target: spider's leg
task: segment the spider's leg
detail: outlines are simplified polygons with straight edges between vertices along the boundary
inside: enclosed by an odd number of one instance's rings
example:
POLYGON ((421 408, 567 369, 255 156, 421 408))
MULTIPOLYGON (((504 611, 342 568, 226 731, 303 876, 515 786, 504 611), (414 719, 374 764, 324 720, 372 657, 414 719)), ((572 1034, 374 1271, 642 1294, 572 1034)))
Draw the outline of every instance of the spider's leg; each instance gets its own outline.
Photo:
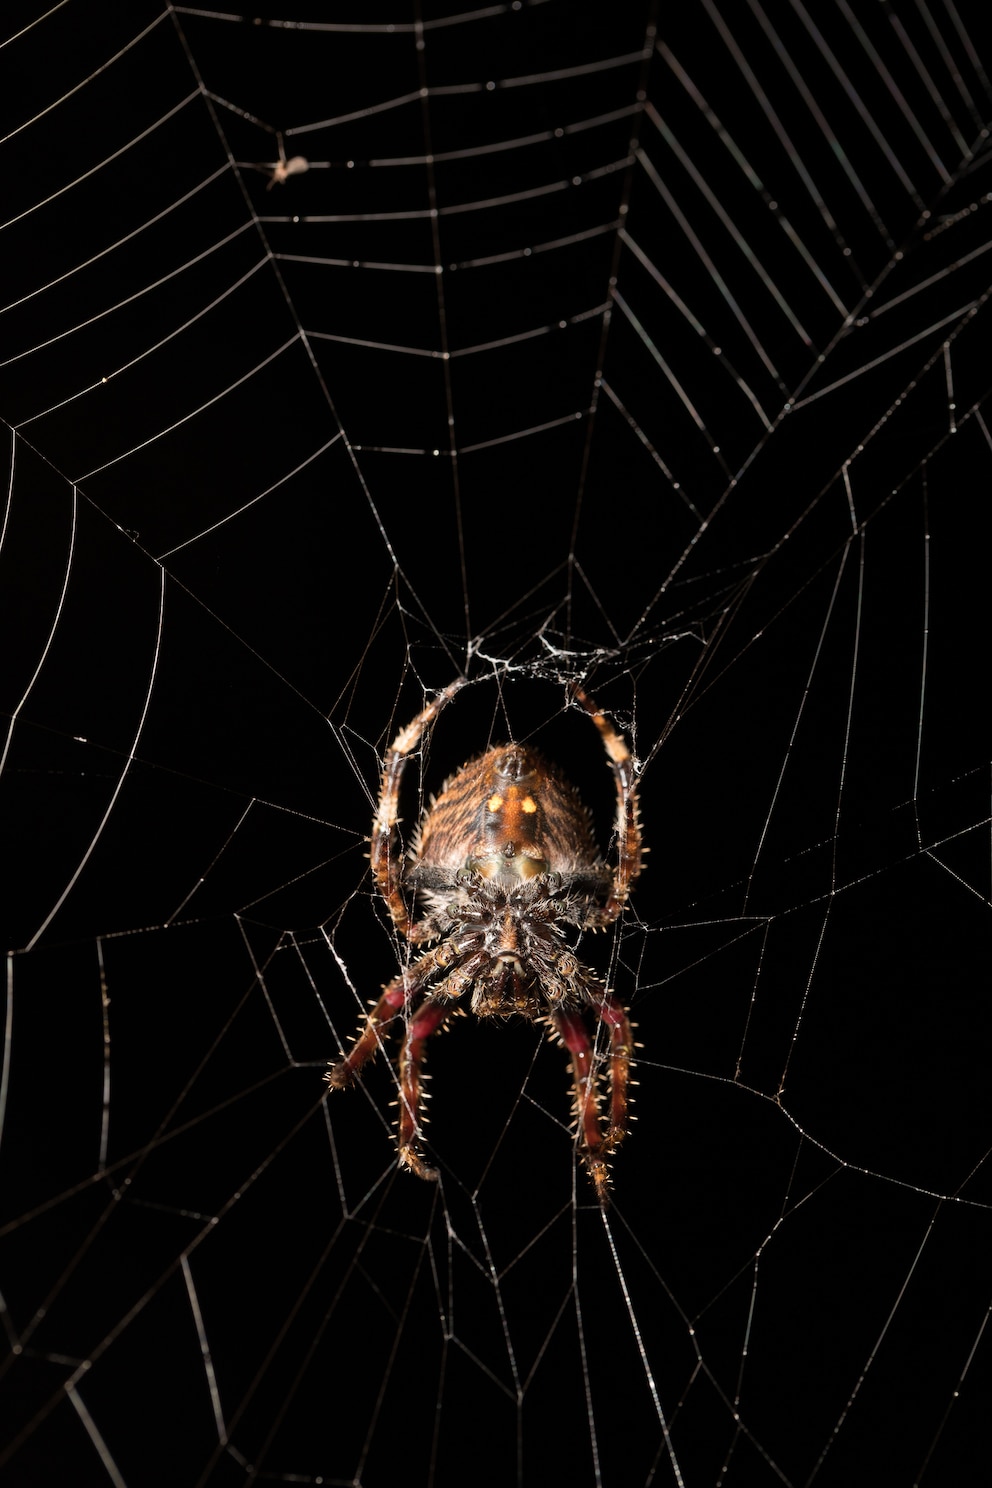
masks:
POLYGON ((372 872, 378 888, 386 901, 394 924, 400 933, 409 937, 413 927, 402 893, 403 852, 398 830, 399 792, 403 774, 411 752, 417 747, 424 732, 445 705, 464 684, 464 679, 457 679, 396 736, 385 757, 379 798, 372 831, 370 855, 372 872))
POLYGON ((604 1141, 604 1150, 613 1151, 625 1137, 628 1127, 628 1099, 630 1079, 630 1067, 634 1047, 631 1026, 624 1007, 608 991, 595 999, 596 1015, 609 1032, 610 1042, 609 1054, 610 1064, 610 1100, 609 1125, 604 1141))
POLYGON ((380 1029, 389 1022, 421 995, 427 982, 438 966, 443 947, 435 947, 419 958, 389 983, 368 1015, 366 1024, 347 1055, 331 1065, 325 1076, 326 1081, 332 1088, 341 1089, 351 1084, 368 1060, 375 1055, 381 1045, 380 1029))
POLYGON ((561 1037, 570 1055, 574 1084, 574 1093, 579 1147, 602 1204, 606 1202, 609 1177, 606 1162, 606 1149, 600 1124, 597 1083, 593 1065, 593 1052, 588 1031, 582 1014, 578 1012, 555 1011, 550 1016, 550 1021, 561 1037))
POLYGON ((571 693, 589 715, 599 732, 613 772, 617 794, 616 834, 618 845, 618 859, 614 871, 611 892, 603 907, 595 912, 589 923, 598 927, 606 926, 622 912, 632 885, 642 870, 644 851, 638 813, 639 809, 633 759, 625 741, 613 728, 594 700, 579 687, 574 685, 571 693))
POLYGON ((400 1081, 398 1134, 399 1160, 422 1179, 437 1180, 439 1172, 424 1162, 420 1151, 422 1107, 423 1102, 422 1069, 426 1043, 430 1036, 438 1030, 453 1010, 454 1005, 449 999, 429 998, 410 1020, 398 1060, 400 1081))
POLYGON ((605 1136, 602 1130, 593 1049, 584 1017, 580 1011, 555 1011, 549 1020, 561 1037, 571 1057, 580 1150, 594 1183, 601 1203, 606 1203, 609 1180, 607 1157, 619 1144, 627 1132, 629 1071, 633 1043, 629 1021, 621 1004, 606 989, 587 987, 587 992, 599 1018, 610 1031, 610 1121, 605 1136))

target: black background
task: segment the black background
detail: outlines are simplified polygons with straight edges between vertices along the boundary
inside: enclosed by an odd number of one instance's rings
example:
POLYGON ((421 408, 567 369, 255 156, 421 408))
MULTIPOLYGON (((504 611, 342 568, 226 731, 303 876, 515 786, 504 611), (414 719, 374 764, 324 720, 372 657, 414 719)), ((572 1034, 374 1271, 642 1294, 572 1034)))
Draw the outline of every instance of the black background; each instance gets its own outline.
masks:
POLYGON ((2 777, 8 1012, 2 1141, 3 1467, 12 1483, 454 1482, 616 1484, 954 1482, 987 1460, 989 744, 984 736, 988 610, 987 79, 957 12, 945 6, 680 5, 527 3, 458 14, 385 5, 274 7, 262 19, 73 0, 46 18, 7 15, 0 400, 13 479, 0 563, 4 706, 13 723, 2 777), (368 884, 364 855, 382 754, 397 729, 458 674, 470 679, 407 778, 406 823, 452 769, 499 737, 535 740, 575 779, 608 840, 612 789, 595 733, 565 699, 579 677, 627 732, 640 762, 649 867, 620 929, 583 949, 631 1005, 643 1044, 634 1132, 615 1162, 614 1204, 604 1219, 571 1149, 564 1058, 527 1025, 458 1023, 431 1053, 436 1188, 394 1170, 390 1073, 380 1060, 356 1092, 322 1100, 321 1074, 401 955, 368 884), (268 191, 279 131, 312 168, 268 191))

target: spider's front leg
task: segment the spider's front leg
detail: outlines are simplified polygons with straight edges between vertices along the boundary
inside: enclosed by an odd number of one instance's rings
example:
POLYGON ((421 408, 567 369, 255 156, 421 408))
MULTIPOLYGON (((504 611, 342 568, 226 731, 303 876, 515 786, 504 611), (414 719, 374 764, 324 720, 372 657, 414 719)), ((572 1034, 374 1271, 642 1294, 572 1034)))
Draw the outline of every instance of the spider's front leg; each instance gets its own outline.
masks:
POLYGON ((427 939, 412 922, 402 892, 404 860, 398 829, 399 813, 399 793, 403 775, 411 753, 416 749, 425 731, 452 697, 465 685, 465 679, 457 679, 396 736, 387 752, 384 763, 379 797, 371 838, 370 861, 375 882, 387 905, 394 925, 400 934, 412 939, 427 939))
POLYGON ((643 845, 639 817, 639 804, 634 760, 624 738, 616 732, 596 703, 579 685, 573 685, 571 694, 587 713, 598 730, 614 776, 617 797, 616 832, 618 857, 610 893, 604 905, 593 913, 587 922, 588 927, 604 928, 623 912, 632 886, 643 869, 645 849, 643 845))

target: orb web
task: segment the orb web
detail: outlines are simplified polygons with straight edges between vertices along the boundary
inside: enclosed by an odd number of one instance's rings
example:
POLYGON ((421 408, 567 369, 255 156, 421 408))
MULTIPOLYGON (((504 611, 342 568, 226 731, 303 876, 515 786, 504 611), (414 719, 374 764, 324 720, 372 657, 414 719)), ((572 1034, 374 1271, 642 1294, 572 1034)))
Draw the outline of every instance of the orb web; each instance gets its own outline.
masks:
POLYGON ((7 976, 0 1116, 3 1466, 29 1481, 67 1470, 78 1484, 393 1483, 534 1482, 550 1468, 578 1483, 839 1484, 870 1467, 894 1484, 935 1483, 987 1457, 989 1188, 987 1159, 989 742, 981 724, 988 522, 988 80, 978 40, 953 4, 719 6, 602 8, 520 0, 455 13, 435 6, 271 7, 263 16, 135 1, 25 8, 8 25, 0 375, 6 475, 0 555, 7 976), (582 947, 638 1023, 636 1124, 617 1156, 605 1211, 576 1159, 564 1056, 533 1026, 459 1018, 430 1051, 432 1185, 395 1168, 395 1071, 381 1055, 347 1096, 321 1083, 367 1004, 409 955, 372 890, 365 858, 383 753, 399 728, 457 676, 469 680, 426 739, 404 784, 403 831, 465 760, 509 737, 537 745, 577 783, 607 851, 614 803, 600 744, 569 700, 581 681, 623 730, 637 756, 649 865, 620 924, 582 947))

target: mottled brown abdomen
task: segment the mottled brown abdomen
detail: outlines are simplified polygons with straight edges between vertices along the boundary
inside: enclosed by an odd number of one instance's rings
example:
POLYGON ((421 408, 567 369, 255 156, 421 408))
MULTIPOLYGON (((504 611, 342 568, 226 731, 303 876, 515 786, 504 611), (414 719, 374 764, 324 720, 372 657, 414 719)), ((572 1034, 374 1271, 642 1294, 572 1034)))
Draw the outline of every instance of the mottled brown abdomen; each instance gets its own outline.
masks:
POLYGON ((440 868, 452 874, 465 867, 490 878, 529 879, 551 871, 566 874, 600 867, 601 861, 585 810, 573 788, 535 751, 523 745, 502 745, 466 765, 448 780, 424 823, 417 858, 425 868, 440 868))

